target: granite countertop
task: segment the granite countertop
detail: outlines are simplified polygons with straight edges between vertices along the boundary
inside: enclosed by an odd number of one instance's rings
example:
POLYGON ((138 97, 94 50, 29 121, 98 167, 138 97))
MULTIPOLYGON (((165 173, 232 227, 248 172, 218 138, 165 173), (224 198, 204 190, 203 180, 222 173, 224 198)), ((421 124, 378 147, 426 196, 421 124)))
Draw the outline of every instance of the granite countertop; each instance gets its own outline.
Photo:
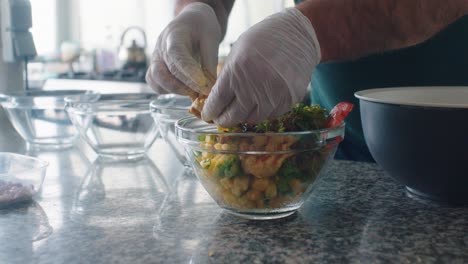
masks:
POLYGON ((71 149, 53 152, 26 150, 20 138, 13 133, 0 133, 0 151, 10 151, 37 156, 50 162, 42 193, 34 202, 12 208, 0 210, 0 263, 296 263, 468 263, 468 208, 452 208, 414 199, 407 195, 402 185, 386 175, 374 164, 340 161, 334 161, 327 174, 318 181, 309 199, 297 213, 285 219, 269 221, 249 221, 228 214, 217 206, 194 177, 178 162, 165 143, 159 140, 153 145, 146 159, 130 162, 111 162, 97 158, 95 154, 83 144, 71 149))

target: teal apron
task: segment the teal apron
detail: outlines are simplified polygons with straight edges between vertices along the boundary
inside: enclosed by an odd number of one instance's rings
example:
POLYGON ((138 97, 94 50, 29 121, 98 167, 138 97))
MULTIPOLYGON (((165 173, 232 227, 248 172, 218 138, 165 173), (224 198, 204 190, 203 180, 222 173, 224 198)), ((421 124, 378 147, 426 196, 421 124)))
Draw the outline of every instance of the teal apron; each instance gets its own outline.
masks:
POLYGON ((435 36, 423 43, 412 47, 373 55, 350 61, 323 63, 317 66, 312 77, 312 102, 329 109, 341 101, 352 102, 356 106, 347 119, 345 140, 341 143, 335 158, 363 161, 373 161, 365 142, 362 129, 360 117, 359 101, 353 96, 355 92, 361 90, 375 88, 406 86, 433 86, 437 85, 452 86, 468 86, 468 16, 464 16, 435 36))

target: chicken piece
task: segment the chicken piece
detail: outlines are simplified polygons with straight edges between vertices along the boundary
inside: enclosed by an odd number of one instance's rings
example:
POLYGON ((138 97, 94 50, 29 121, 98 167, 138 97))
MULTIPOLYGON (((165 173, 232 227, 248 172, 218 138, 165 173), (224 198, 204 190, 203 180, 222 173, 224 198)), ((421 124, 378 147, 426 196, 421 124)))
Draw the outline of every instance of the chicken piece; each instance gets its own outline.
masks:
POLYGON ((254 175, 257 178, 266 178, 274 176, 278 171, 282 165, 285 160, 293 155, 293 153, 288 154, 278 154, 256 155, 248 154, 244 155, 240 155, 241 162, 242 168, 245 173, 254 175))
MULTIPOLYGON (((197 117, 201 119, 201 113, 203 109, 205 102, 206 98, 207 98, 209 93, 214 85, 216 81, 216 78, 209 73, 206 69, 203 69, 203 72, 206 78, 207 82, 205 94, 199 94, 195 97, 191 98, 193 102, 189 111, 191 113, 197 117)), ((211 120, 205 120, 203 121, 210 122, 211 122, 211 120)))
MULTIPOLYGON (((287 158, 291 157, 294 153, 287 153, 283 154, 276 154, 254 155, 245 154, 240 157, 243 170, 247 173, 251 174, 258 178, 267 178, 275 175, 281 167, 283 163, 287 158)), ((290 150, 290 147, 298 140, 294 137, 288 136, 257 136, 253 138, 253 144, 249 146, 251 151, 260 151, 264 150, 273 152, 278 151, 285 151, 290 150)))

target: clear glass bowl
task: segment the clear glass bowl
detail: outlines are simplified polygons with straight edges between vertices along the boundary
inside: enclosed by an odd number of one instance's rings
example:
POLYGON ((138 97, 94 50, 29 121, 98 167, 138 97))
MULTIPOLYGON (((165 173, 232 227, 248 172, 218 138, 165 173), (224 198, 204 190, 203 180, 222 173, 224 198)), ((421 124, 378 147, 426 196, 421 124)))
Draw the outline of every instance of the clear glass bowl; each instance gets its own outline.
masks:
POLYGON ((66 98, 67 104, 66 109, 72 122, 78 130, 83 139, 88 143, 95 152, 101 156, 116 159, 131 159, 143 157, 158 136, 158 131, 156 123, 152 117, 149 107, 150 102, 157 98, 157 94, 147 93, 136 93, 132 94, 113 94, 91 95, 86 97, 74 98, 66 98))
POLYGON ((193 116, 188 112, 192 102, 189 97, 172 94, 168 94, 166 95, 160 95, 155 101, 151 102, 150 107, 154 118, 158 124, 161 135, 164 140, 171 148, 181 163, 186 167, 190 167, 190 164, 186 158, 184 148, 177 140, 175 134, 175 122, 181 118, 193 116))
POLYGON ((22 93, 12 94, 0 94, 0 104, 5 110, 10 121, 19 134, 30 146, 51 149, 60 149, 72 146, 78 136, 77 131, 70 121, 65 110, 65 97, 78 97, 88 94, 92 94, 92 91, 66 90, 49 91, 37 90, 30 90, 22 93))
POLYGON ((316 180, 322 175, 328 162, 333 159, 337 147, 344 137, 345 123, 335 128, 300 132, 278 133, 230 133, 218 132, 216 126, 207 123, 194 117, 189 117, 176 121, 176 136, 186 149, 189 161, 202 184, 218 205, 233 214, 250 219, 273 219, 285 217, 294 213, 308 197, 316 180))
POLYGON ((6 207, 21 202, 30 200, 40 191, 46 172, 48 166, 48 162, 35 158, 18 154, 4 152, 0 152, 0 207, 6 207))

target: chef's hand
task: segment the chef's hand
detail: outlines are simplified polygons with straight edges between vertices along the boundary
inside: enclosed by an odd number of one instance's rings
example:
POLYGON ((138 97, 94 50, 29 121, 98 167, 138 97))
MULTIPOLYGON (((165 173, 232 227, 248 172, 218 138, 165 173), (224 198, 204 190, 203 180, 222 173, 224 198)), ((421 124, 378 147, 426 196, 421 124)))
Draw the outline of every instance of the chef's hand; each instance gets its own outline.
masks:
POLYGON ((291 8, 271 16, 257 24, 240 36, 236 42, 205 104, 202 116, 204 120, 212 120, 217 124, 223 127, 229 127, 244 122, 257 123, 270 118, 275 118, 291 109, 294 104, 302 100, 306 93, 314 68, 320 61, 321 54, 319 44, 310 20, 295 8, 291 8))
POLYGON ((157 93, 174 93, 188 95, 194 98, 199 93, 207 95, 210 91, 209 82, 206 78, 203 69, 205 69, 216 77, 216 69, 218 61, 218 49, 222 36, 221 28, 214 10, 209 5, 197 2, 187 5, 167 27, 163 30, 158 39, 151 63, 146 75, 146 81, 157 93))

